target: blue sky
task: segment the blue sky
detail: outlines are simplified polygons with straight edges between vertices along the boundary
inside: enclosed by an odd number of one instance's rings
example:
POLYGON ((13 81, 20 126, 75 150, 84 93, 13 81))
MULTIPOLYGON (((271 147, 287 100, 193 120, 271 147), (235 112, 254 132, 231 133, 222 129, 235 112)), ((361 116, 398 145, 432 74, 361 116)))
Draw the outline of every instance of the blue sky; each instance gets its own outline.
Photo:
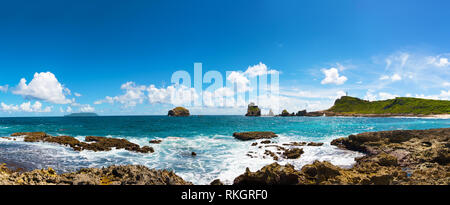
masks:
MULTIPOLYGON (((78 111, 94 111, 104 115, 116 115, 165 114, 173 105, 163 100, 151 99, 149 87, 154 86, 156 94, 163 94, 171 84, 171 75, 178 70, 185 70, 193 74, 194 62, 202 62, 204 72, 216 70, 225 75, 226 71, 245 71, 250 67, 279 71, 281 105, 291 111, 302 109, 315 110, 327 108, 343 93, 371 100, 376 100, 402 96, 448 99, 450 95, 450 79, 449 64, 450 50, 449 1, 402 1, 344 1, 255 1, 218 1, 25 1, 3 2, 0 9, 0 116, 56 116, 78 111)), ((243 114, 245 107, 213 107, 192 109, 194 114, 243 114)))

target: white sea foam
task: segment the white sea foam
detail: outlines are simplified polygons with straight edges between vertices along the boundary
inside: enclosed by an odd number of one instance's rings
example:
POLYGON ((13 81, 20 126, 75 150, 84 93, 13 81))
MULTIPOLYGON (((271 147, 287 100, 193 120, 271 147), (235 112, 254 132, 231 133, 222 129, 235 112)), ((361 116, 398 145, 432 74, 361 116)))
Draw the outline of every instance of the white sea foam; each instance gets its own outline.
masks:
MULTIPOLYGON (((244 173, 247 167, 252 171, 256 171, 260 169, 264 166, 276 162, 270 157, 263 158, 265 149, 276 151, 273 147, 263 148, 259 149, 255 146, 251 146, 252 141, 239 141, 230 136, 217 135, 213 136, 208 136, 200 135, 190 138, 163 138, 162 144, 149 144, 150 138, 128 138, 131 142, 136 143, 142 146, 149 145, 155 149, 155 152, 151 154, 145 154, 132 152, 121 149, 114 149, 104 152, 97 152, 85 150, 80 152, 74 151, 70 148, 56 144, 38 142, 40 143, 10 142, 34 147, 32 150, 37 153, 29 152, 30 155, 37 154, 44 155, 49 164, 38 165, 41 167, 51 165, 66 171, 73 171, 83 167, 102 167, 111 165, 128 164, 139 164, 144 165, 150 168, 163 169, 170 169, 187 181, 191 181, 195 184, 208 184, 215 179, 219 179, 228 184, 232 184, 234 179, 238 176, 244 173), (246 155, 250 151, 256 152, 257 158, 251 158, 246 155), (191 152, 197 152, 197 157, 191 156, 191 152), (51 164, 58 160, 61 163, 51 164), (39 153, 35 150, 44 150, 39 153)), ((339 166, 348 167, 355 163, 354 158, 362 155, 355 152, 342 150, 325 143, 325 145, 318 147, 303 147, 305 153, 298 159, 293 160, 279 159, 278 163, 283 165, 288 163, 294 165, 297 169, 316 160, 327 161, 339 166)), ((279 137, 272 140, 278 144, 288 143, 294 141, 305 141, 306 137, 296 136, 279 135, 279 137)), ((321 140, 327 142, 336 137, 332 137, 321 140)), ((75 137, 80 140, 84 140, 84 135, 75 137)))

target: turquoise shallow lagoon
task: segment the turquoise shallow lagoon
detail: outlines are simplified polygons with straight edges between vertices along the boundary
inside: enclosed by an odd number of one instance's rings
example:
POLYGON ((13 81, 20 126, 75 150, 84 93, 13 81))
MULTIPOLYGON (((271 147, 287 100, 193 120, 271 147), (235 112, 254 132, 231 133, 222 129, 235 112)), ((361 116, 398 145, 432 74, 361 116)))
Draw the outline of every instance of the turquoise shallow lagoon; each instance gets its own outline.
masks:
POLYGON ((29 169, 52 167, 59 172, 74 171, 82 167, 100 167, 115 164, 141 164, 152 168, 173 170, 183 178, 196 184, 207 184, 217 178, 229 183, 237 176, 243 173, 248 166, 254 172, 263 166, 275 162, 270 158, 263 158, 264 150, 249 145, 253 142, 244 142, 236 140, 232 136, 233 132, 254 131, 273 131, 280 137, 273 140, 279 144, 295 141, 302 141, 325 142, 325 146, 317 147, 305 147, 301 158, 294 160, 281 160, 279 164, 292 163, 298 168, 315 160, 326 160, 343 167, 350 167, 354 162, 354 158, 362 155, 358 153, 339 149, 328 144, 333 139, 363 132, 387 130, 443 128, 450 127, 450 119, 406 118, 361 118, 339 117, 261 117, 255 118, 239 116, 196 116, 176 118, 164 116, 124 116, 120 117, 73 117, 0 118, 0 136, 7 136, 15 132, 22 132, 43 131, 53 135, 68 135, 76 137, 81 141, 86 136, 103 136, 121 138, 125 138, 142 146, 147 145, 154 147, 156 153, 150 154, 143 154, 130 152, 123 150, 115 150, 107 152, 97 152, 87 151, 77 152, 63 146, 45 143, 30 143, 0 139, 0 162, 7 162, 29 169), (156 145, 148 143, 152 139, 162 139, 163 143, 156 145), (251 158, 246 155, 250 151, 257 153, 258 158, 251 158), (191 152, 197 152, 197 157, 190 156, 191 152))

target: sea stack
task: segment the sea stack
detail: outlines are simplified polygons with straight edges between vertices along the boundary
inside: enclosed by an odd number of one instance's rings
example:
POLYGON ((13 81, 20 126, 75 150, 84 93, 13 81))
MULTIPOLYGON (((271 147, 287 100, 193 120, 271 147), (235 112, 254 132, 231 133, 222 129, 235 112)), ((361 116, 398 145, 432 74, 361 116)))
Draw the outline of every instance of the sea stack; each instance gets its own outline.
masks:
POLYGON ((248 109, 247 112, 245 116, 261 116, 261 112, 260 108, 253 103, 251 103, 248 105, 248 109))
POLYGON ((183 107, 177 107, 171 110, 169 110, 168 115, 168 116, 172 116, 176 117, 181 116, 190 116, 190 114, 189 110, 183 107))

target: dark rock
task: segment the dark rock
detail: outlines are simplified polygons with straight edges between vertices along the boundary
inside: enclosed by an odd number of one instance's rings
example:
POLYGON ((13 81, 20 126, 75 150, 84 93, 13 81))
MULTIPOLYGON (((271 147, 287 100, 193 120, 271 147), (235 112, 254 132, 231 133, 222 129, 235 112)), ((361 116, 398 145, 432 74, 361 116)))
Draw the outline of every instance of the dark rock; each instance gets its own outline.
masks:
POLYGON ((270 144, 272 142, 269 140, 265 140, 260 142, 262 144, 270 144))
POLYGON ((301 110, 303 111, 298 111, 296 114, 296 116, 304 116, 308 113, 307 112, 306 110, 301 110))
POLYGON ((73 137, 69 136, 51 136, 45 133, 41 132, 34 133, 15 133, 10 136, 25 136, 24 139, 25 142, 42 142, 55 143, 71 147, 73 149, 76 151, 86 150, 97 151, 109 151, 113 148, 143 153, 150 153, 154 152, 153 148, 146 146, 141 148, 139 145, 132 143, 125 139, 109 138, 104 137, 88 136, 85 139, 86 142, 81 142, 77 139, 73 137), (92 143, 85 143, 87 142, 94 142, 92 143))
POLYGON ((283 156, 284 158, 289 159, 296 159, 300 157, 304 152, 303 149, 299 148, 292 148, 294 149, 289 149, 285 151, 284 150, 283 156))
POLYGON ((149 143, 154 144, 159 144, 163 141, 161 140, 150 140, 149 143))
POLYGON ((299 181, 303 181, 302 176, 299 171, 296 171, 292 165, 288 165, 282 166, 277 163, 273 163, 264 167, 260 170, 256 172, 252 172, 247 168, 245 173, 237 177, 234 181, 234 185, 253 185, 251 186, 258 185, 294 185, 299 183, 299 181))
POLYGON ((251 103, 248 105, 248 109, 247 112, 245 116, 261 116, 261 112, 260 108, 253 103, 251 103))
POLYGON ((197 156, 196 152, 192 152, 191 155, 193 156, 197 156))
POLYGON ((321 146, 325 143, 320 143, 310 142, 306 145, 309 146, 321 146))
POLYGON ((233 133, 233 137, 235 137, 235 138, 243 141, 259 139, 270 139, 276 137, 278 137, 275 133, 271 132, 243 132, 239 133, 233 133))
POLYGON ((176 117, 181 116, 181 117, 190 116, 190 114, 189 110, 183 107, 177 107, 171 110, 170 111, 169 109, 168 116, 172 116, 176 117))
POLYGON ((219 180, 221 179, 217 179, 213 181, 209 184, 212 185, 225 185, 219 180))
MULTIPOLYGON (((183 179, 171 171, 150 169, 144 166, 138 165, 128 165, 124 166, 112 166, 105 168, 85 168, 73 173, 67 173, 59 175, 51 168, 31 171, 22 173, 16 172, 9 172, 5 178, 0 177, 0 184, 5 185, 192 185, 192 183, 184 181, 183 179)), ((0 175, 7 173, 0 170, 0 175)))
POLYGON ((257 146, 258 144, 259 143, 255 142, 250 145, 252 146, 257 146))

